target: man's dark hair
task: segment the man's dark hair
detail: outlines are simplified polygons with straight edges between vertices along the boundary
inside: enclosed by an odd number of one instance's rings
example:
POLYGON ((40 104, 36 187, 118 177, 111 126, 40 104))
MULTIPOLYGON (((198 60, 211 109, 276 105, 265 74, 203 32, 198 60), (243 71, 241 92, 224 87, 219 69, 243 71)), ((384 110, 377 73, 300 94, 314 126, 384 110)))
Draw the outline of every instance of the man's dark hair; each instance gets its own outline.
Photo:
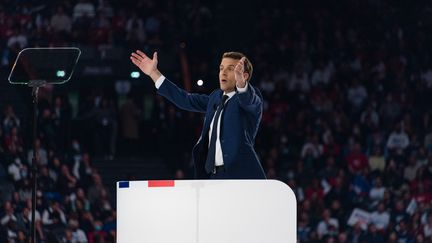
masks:
POLYGON ((222 57, 222 59, 225 58, 231 58, 236 60, 240 60, 243 57, 245 57, 244 68, 244 72, 248 73, 249 75, 249 76, 246 81, 248 81, 251 79, 253 71, 253 67, 251 62, 250 61, 243 53, 237 52, 225 52, 222 57))

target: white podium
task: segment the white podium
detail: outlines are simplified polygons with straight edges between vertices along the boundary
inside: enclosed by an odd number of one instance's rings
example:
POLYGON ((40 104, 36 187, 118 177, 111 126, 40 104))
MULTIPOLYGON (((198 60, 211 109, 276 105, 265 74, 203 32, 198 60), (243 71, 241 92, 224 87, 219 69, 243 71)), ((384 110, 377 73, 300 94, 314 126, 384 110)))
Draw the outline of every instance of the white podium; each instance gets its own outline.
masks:
POLYGON ((172 180, 168 181, 130 181, 117 183, 117 243, 247 243, 281 243, 296 242, 296 230, 297 218, 296 199, 292 190, 285 184, 279 181, 273 180, 172 180))

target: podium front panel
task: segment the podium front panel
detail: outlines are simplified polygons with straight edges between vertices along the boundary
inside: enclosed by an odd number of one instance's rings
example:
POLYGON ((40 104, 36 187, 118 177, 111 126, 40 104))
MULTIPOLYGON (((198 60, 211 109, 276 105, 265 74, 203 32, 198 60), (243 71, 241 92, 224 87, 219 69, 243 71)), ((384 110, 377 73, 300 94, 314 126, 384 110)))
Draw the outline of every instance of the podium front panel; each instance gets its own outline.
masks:
POLYGON ((259 243, 268 242, 277 243, 296 242, 296 201, 294 193, 286 184, 275 180, 181 180, 177 181, 130 181, 117 183, 117 243, 173 243, 259 243))

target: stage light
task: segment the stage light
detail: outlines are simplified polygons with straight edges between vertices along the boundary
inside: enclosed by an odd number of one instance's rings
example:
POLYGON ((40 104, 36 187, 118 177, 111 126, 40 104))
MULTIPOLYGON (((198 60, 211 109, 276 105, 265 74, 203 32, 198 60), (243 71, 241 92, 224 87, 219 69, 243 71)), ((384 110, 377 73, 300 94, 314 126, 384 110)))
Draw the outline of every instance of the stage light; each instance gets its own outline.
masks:
POLYGON ((202 81, 201 79, 197 81, 197 85, 200 86, 202 86, 204 82, 203 83, 203 79, 202 81))
POLYGON ((66 74, 64 70, 57 70, 56 75, 56 76, 61 78, 65 77, 65 73, 66 74))
POLYGON ((135 79, 140 77, 140 73, 138 71, 134 71, 130 73, 130 77, 132 78, 136 78, 135 79))

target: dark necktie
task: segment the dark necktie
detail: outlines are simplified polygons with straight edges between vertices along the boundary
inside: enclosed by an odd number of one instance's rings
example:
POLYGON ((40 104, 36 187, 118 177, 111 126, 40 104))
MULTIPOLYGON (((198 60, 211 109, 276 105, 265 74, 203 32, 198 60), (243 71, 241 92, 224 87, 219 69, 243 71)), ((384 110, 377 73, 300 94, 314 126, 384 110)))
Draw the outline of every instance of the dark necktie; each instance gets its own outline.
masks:
POLYGON ((218 107, 213 121, 212 130, 209 144, 206 162, 205 165, 205 169, 207 173, 212 173, 214 169, 215 165, 215 155, 216 149, 217 129, 220 115, 223 108, 224 108, 225 102, 228 98, 228 96, 224 95, 221 102, 218 107))

